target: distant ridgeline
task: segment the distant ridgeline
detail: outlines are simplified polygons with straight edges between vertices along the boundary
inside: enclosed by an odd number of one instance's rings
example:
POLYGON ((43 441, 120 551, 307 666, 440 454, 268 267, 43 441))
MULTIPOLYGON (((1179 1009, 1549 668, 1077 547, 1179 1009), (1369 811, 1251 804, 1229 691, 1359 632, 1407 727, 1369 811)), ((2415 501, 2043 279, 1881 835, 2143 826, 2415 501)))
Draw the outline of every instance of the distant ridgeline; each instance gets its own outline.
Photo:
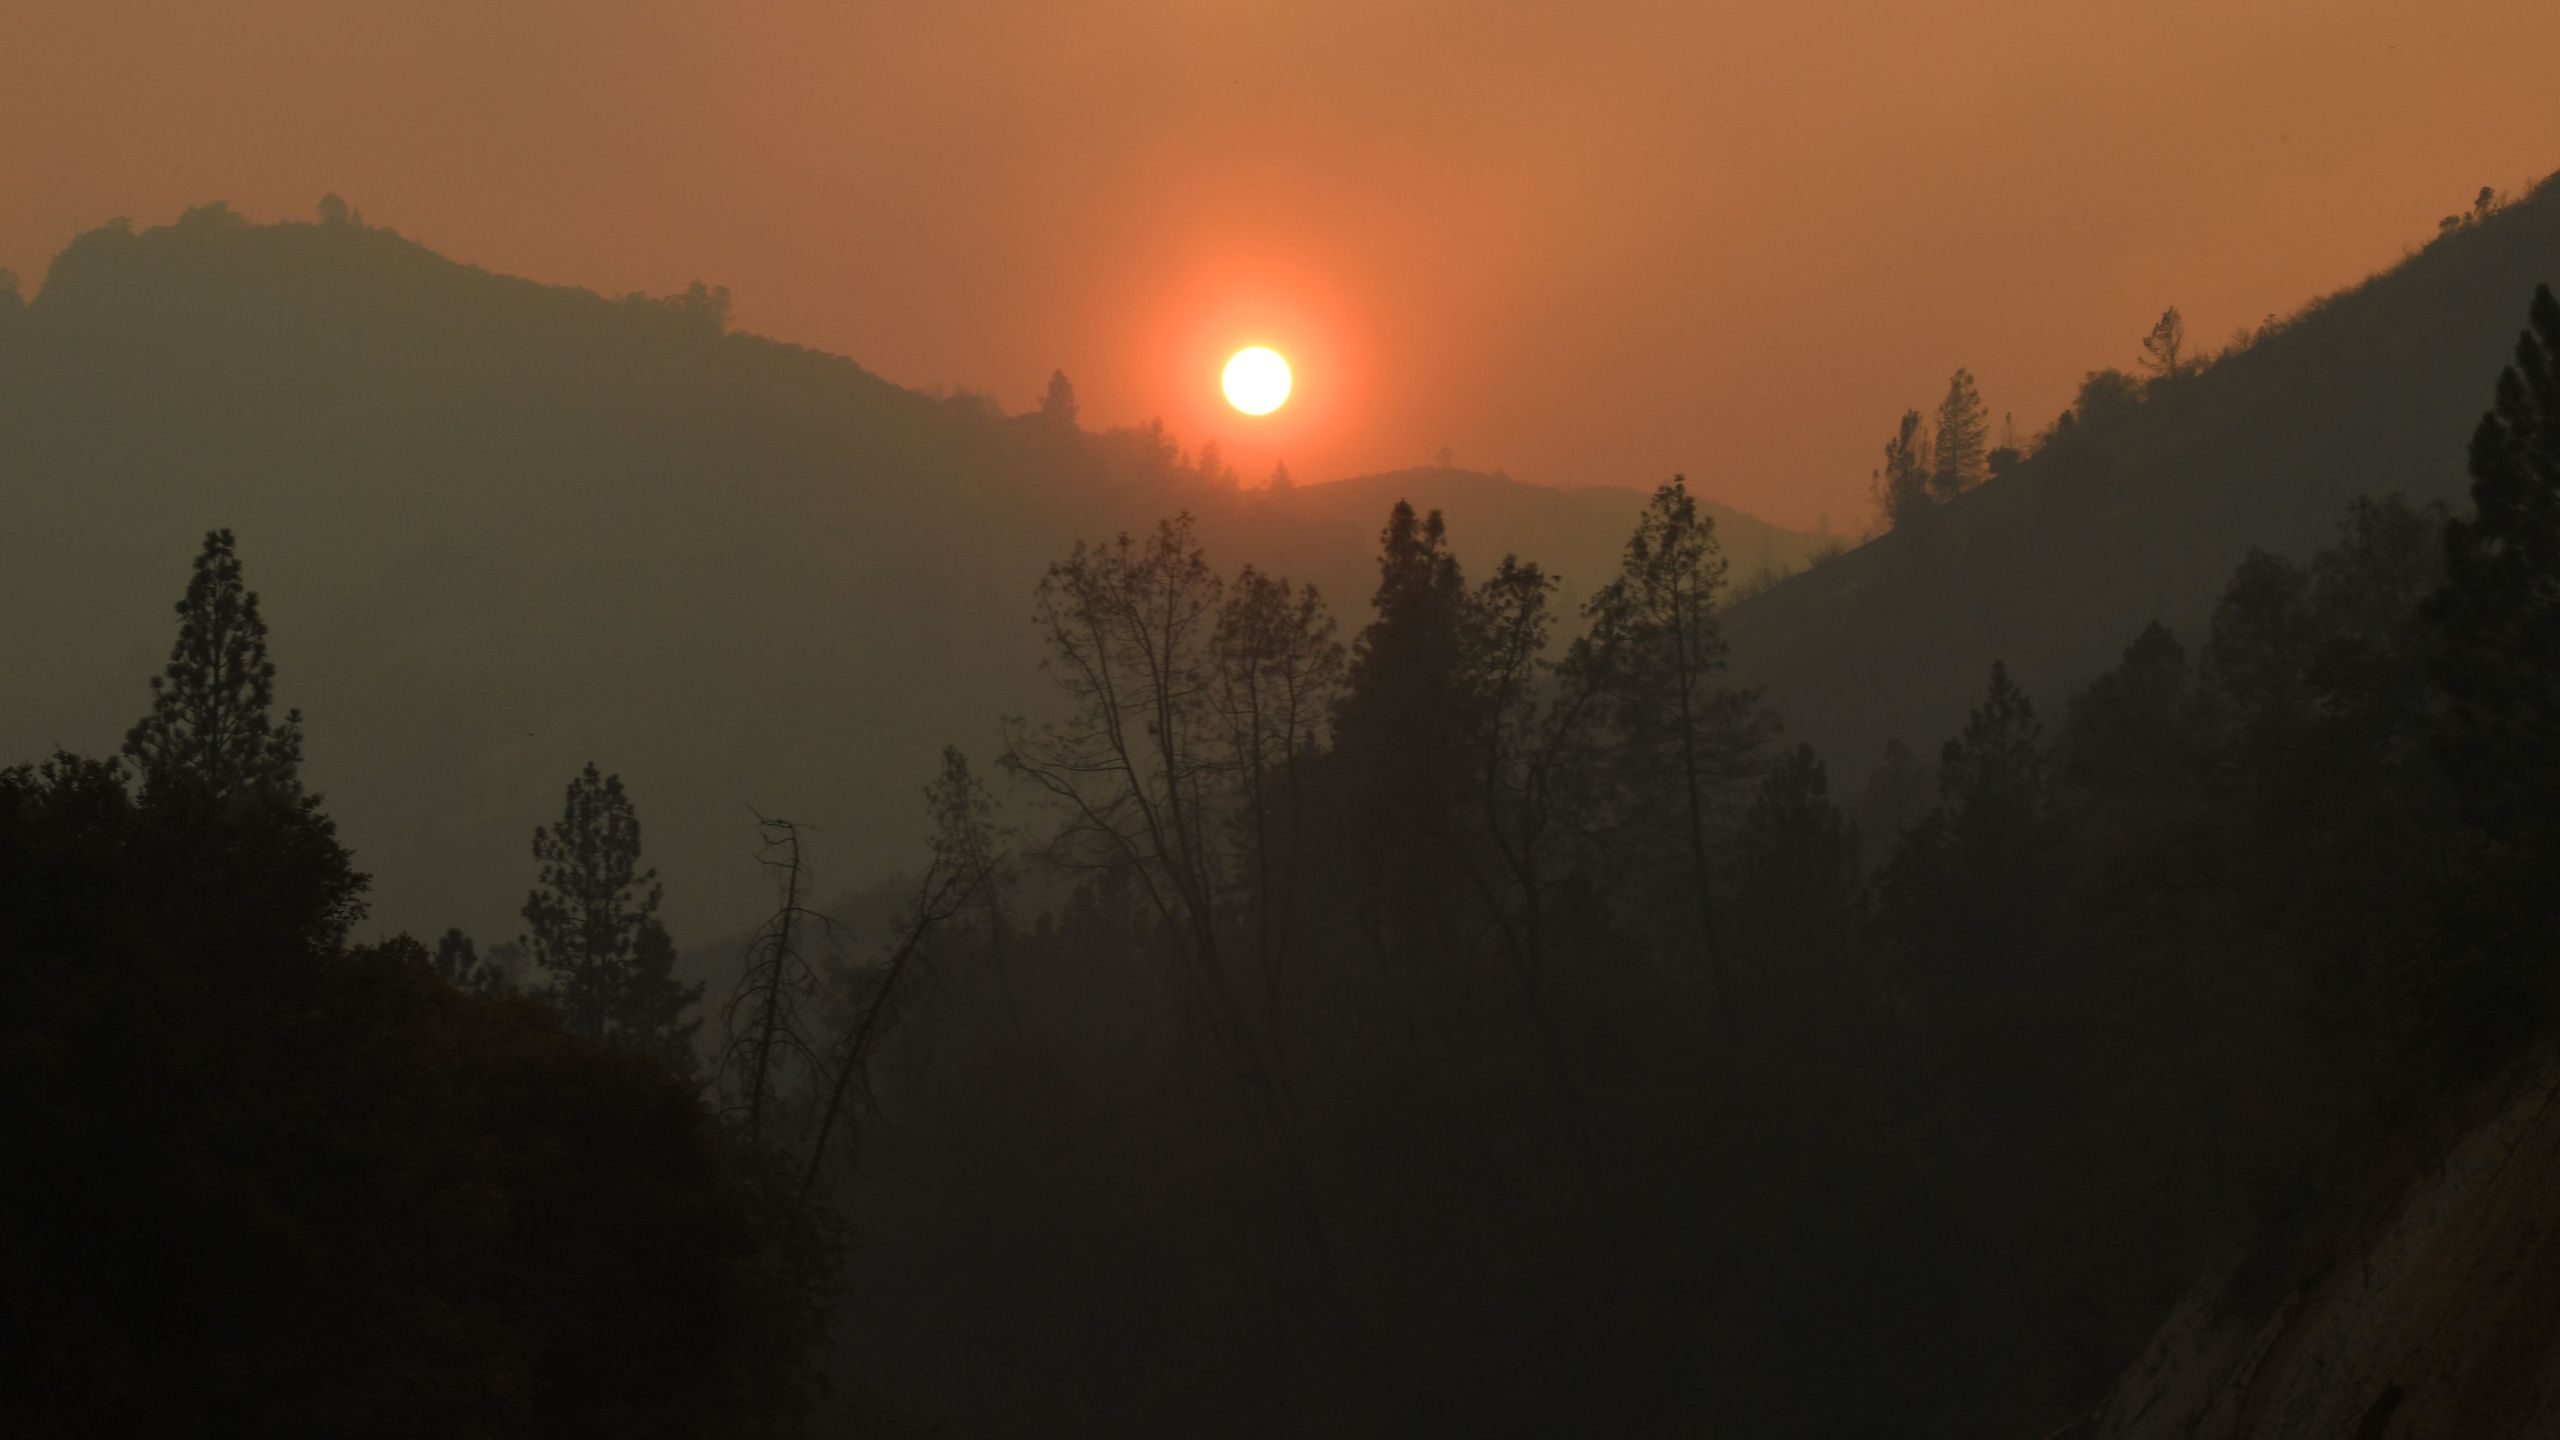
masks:
POLYGON ((2018 464, 1907 526, 1736 607, 1728 625, 1738 672, 1765 683, 1792 728, 1853 778, 1874 766, 1888 739, 1924 750, 1958 726, 1976 697, 1980 666, 2002 658, 2032 693, 2067 694, 2113 663, 2126 638, 2155 620, 2194 635, 2238 562, 2253 546, 2298 557, 2331 542, 2349 499, 2397 493, 2420 505, 2463 495, 2464 448, 2536 284, 2560 280, 2560 186, 2547 182, 2516 201, 2448 219, 2437 236, 2398 266, 2342 293, 2315 301, 2219 358, 2185 364, 2145 386, 2115 371, 2094 372, 2080 402, 2018 464))
MULTIPOLYGON (((1380 481, 1240 493, 1211 446, 1190 457, 1158 426, 1087 432, 1062 378, 1039 410, 1009 417, 984 395, 930 396, 887 383, 850 360, 727 330, 725 291, 618 299, 486 273, 326 204, 317 223, 254 225, 216 204, 154 229, 106 225, 66 247, 33 298, 0 311, 1 666, 22 681, 0 719, 0 754, 107 749, 144 700, 137 681, 161 656, 168 584, 208 529, 233 529, 277 623, 283 685, 312 719, 311 773, 379 883, 372 913, 386 930, 506 924, 526 884, 522 830, 568 772, 597 757, 653 798, 653 853, 676 884, 679 933, 719 934, 766 903, 748 803, 823 827, 833 875, 849 883, 914 853, 913 795, 947 741, 986 754, 996 715, 1036 704, 1029 591, 1069 541, 1191 509, 1218 553, 1316 582, 1342 607, 1374 585, 1376 536, 1397 493, 1449 510, 1459 553, 1480 566, 1516 547, 1579 582, 1612 566, 1643 491, 1561 491, 1443 467, 1380 481)), ((1742 573, 1799 563, 1815 541, 1711 505, 1742 573)))
POLYGON ((1700 506, 1682 481, 1623 498, 1436 469, 1249 493, 1154 429, 1085 433, 1063 377, 1030 416, 896 389, 847 362, 725 332, 720 291, 621 302, 482 276, 354 219, 253 229, 220 209, 76 243, 32 304, 0 311, 4 763, 117 749, 0 770, 0 1086, 0 1213, 36 1242, 0 1252, 63 1434, 221 1427, 343 1434, 378 1404, 450 1433, 766 1434, 798 1412, 854 1434, 2155 1434, 2312 1388, 2351 1399, 2303 1434, 2382 1433, 2398 1406, 2448 1434, 2536 1430, 2527 1382, 2553 1373, 2541 1187, 2494 1173, 2545 1151, 2560 1000, 2560 768, 2560 299, 2532 282, 2560 259, 2560 191, 2453 224, 2413 262, 2210 363, 2097 382, 2034 450, 1900 508, 1893 533, 1734 607, 1724 587, 1811 545, 1700 506), (892 912, 840 929, 811 902, 801 832, 839 872, 923 860, 892 912), (715 1015, 674 944, 764 916, 715 1015), (350 934, 360 924, 496 939, 516 913, 525 953, 350 934), (1008 828, 984 776, 1050 803, 1008 828), (174 563, 202 539, 170 642, 174 563))
MULTIPOLYGON (((23 304, 0 299, 0 469, 12 523, 0 531, 0 664, 27 681, 0 721, 6 753, 104 747, 142 701, 133 679, 158 659, 166 580, 208 528, 231 527, 262 577, 288 688, 313 719, 310 770, 381 883, 374 912, 388 929, 499 924, 521 891, 521 824, 569 768, 598 756, 654 799, 660 864, 678 883, 680 933, 716 934, 763 903, 744 803, 825 827, 836 874, 852 881, 912 853, 912 793, 945 742, 989 752, 993 715, 1032 706, 1029 586, 1068 542, 1191 509, 1212 552, 1316 583, 1347 614, 1373 586, 1376 533, 1395 497, 1447 512, 1453 548, 1477 572, 1514 549, 1557 576, 1565 615, 1614 564, 1641 492, 1556 489, 1440 466, 1333 484, 1238 490, 1214 451, 1187 456, 1160 427, 1084 431, 1063 381, 1036 411, 1008 417, 983 395, 929 396, 888 383, 849 360, 726 330, 724 291, 618 299, 486 273, 327 206, 319 223, 252 225, 218 204, 146 231, 117 222, 75 240, 23 304)), ((2130 400, 2101 384, 2033 453, 1914 524, 1735 605, 1734 664, 1854 784, 1893 738, 1923 752, 1960 723, 1994 657, 2035 693, 2066 694, 2152 619, 2190 633, 2251 545, 2299 555, 2329 540, 2350 496, 2456 497, 2463 441, 2533 283, 2560 274, 2560 194, 2550 187, 2445 231, 2404 264, 2130 400)), ((1706 503, 1741 590, 1803 566, 1822 542, 1706 503)))

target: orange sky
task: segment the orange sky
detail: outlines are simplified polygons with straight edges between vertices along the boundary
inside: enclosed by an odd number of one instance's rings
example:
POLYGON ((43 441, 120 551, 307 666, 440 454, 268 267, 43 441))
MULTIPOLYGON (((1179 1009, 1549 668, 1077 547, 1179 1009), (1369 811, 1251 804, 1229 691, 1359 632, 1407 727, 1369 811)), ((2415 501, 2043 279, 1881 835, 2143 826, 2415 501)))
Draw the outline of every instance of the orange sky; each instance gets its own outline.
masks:
POLYGON ((2547 0, 2142 0, 1410 3, 1387 0, 910 0, 897 4, 592 0, 38 0, 0 12, 0 262, 33 280, 68 237, 119 213, 158 224, 191 202, 224 198, 255 218, 304 217, 324 190, 461 260, 609 292, 725 283, 744 327, 848 354, 901 383, 970 385, 1024 409, 1056 366, 1076 379, 1088 424, 1164 418, 1187 445, 1215 437, 1250 479, 1283 455, 1302 480, 1422 462, 1447 444, 1461 463, 1546 481, 1646 483, 1683 469, 1716 496, 1785 523, 1862 525, 1872 456, 1903 406, 1931 402, 1960 363, 2025 431, 2052 418, 2085 368, 2131 361, 2137 335, 2171 302, 2205 341, 2385 265, 2485 183, 2511 189, 2560 164, 2560 5, 2547 0), (1298 397, 1268 421, 1237 417, 1216 399, 1219 361, 1247 342, 1272 343, 1298 367, 1298 397))

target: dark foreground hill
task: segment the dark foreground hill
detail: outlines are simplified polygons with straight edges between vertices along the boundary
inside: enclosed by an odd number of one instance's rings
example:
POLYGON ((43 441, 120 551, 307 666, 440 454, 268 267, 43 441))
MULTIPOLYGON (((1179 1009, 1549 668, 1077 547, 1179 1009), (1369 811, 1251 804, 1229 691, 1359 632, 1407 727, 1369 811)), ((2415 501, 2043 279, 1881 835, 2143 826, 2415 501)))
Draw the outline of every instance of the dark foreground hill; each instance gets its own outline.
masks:
MULTIPOLYGON (((1192 508, 1221 567, 1257 560, 1319 583, 1351 624, 1365 605, 1385 508, 1408 483, 1451 511, 1459 553, 1479 564, 1515 544, 1592 568, 1614 552, 1642 499, 1636 492, 1562 492, 1448 469, 1261 498, 1189 462, 1159 429, 1095 431, 900 388, 841 358, 726 330, 716 294, 620 300, 488 274, 387 231, 347 223, 254 225, 211 205, 155 230, 109 225, 68 246, 30 303, 0 298, 0 752, 110 751, 148 702, 143 681, 163 663, 187 562, 207 528, 233 527, 275 633, 280 702, 307 713, 311 771, 377 885, 374 926, 509 935, 531 873, 527 832, 558 812, 560 786, 589 758, 627 777, 682 941, 743 929, 765 902, 748 806, 820 825, 829 878, 841 884, 912 858, 919 788, 946 741, 986 755, 1000 714, 1039 703, 1029 615, 1033 582, 1073 542, 1192 508)), ((1812 542, 1726 512, 1728 531, 1782 565, 1812 542)))
POLYGON ((2074 416, 2078 423, 2019 467, 1925 518, 1934 522, 1885 536, 1737 607, 1728 624, 1738 669, 1766 684, 1793 729, 1855 777, 1896 737, 1925 755, 1960 726, 1990 661, 2004 659, 2033 696, 2056 703, 2104 668, 2153 619, 2194 636, 2235 565, 2252 546, 2300 556, 2330 541, 2350 498, 2398 492, 2416 502, 2456 501, 2463 492, 2464 448, 2536 284, 2560 278, 2560 185, 2546 184, 2516 204, 2445 234, 2390 271, 2313 305, 2200 374, 2155 387, 2144 402, 2074 416))

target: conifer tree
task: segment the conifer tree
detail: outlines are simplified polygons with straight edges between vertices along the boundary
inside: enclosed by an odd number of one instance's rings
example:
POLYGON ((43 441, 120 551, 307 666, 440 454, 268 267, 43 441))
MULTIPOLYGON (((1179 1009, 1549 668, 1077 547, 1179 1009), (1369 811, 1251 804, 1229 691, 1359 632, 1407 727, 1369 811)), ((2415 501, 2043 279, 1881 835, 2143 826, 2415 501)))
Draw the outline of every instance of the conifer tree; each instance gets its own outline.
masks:
POLYGON ((1859 860, 1861 840, 1857 826, 1829 799, 1826 769, 1809 744, 1798 744, 1764 780, 1744 819, 1736 850, 1735 902, 1737 945, 1757 987, 1767 992, 1801 991, 1847 955, 1863 907, 1865 883, 1859 860))
POLYGON ((2447 523, 2444 533, 2445 578, 2425 608, 2444 636, 2438 676, 2454 702, 2442 750, 2463 779, 2474 811, 2496 832, 2545 846, 2560 840, 2560 714, 2560 304, 2548 285, 2537 288, 2513 364, 2499 378, 2494 404, 2474 432, 2469 457, 2473 514, 2447 523))
POLYGON ((2143 353, 2141 364, 2154 382, 2174 380, 2190 373, 2198 367, 2188 356, 2182 316, 2175 306, 2167 309, 2141 342, 2143 353))
POLYGON ((1940 761, 1941 803, 1952 816, 1971 821, 2041 816, 2046 792, 2041 725, 2025 692, 2011 679, 2003 662, 1993 663, 1984 703, 1973 711, 1961 736, 1946 743, 1940 761))
POLYGON ((641 826, 618 775, 605 776, 592 761, 566 787, 563 817, 556 828, 536 827, 532 849, 542 869, 522 913, 529 929, 520 942, 547 978, 539 995, 559 1007, 571 1031, 659 1056, 681 1075, 692 1074, 691 1036, 700 1023, 683 1015, 700 996, 701 984, 686 985, 673 978, 674 948, 656 912, 664 894, 653 869, 641 869, 641 826))
POLYGON ((1970 1000, 2010 992, 2025 978, 2033 953, 2052 932, 2050 920, 2063 889, 2060 833, 2048 797, 2041 728, 2028 698, 2002 664, 1994 663, 1986 693, 1959 737, 1945 743, 1939 768, 1939 805, 1905 835, 1883 876, 1879 933, 1887 950, 1898 954, 1903 981, 1948 999, 1962 991, 1970 1000))
POLYGON ((1062 428, 1072 429, 1077 425, 1079 414, 1078 403, 1074 387, 1062 370, 1054 370, 1046 387, 1038 413, 1041 420, 1062 428))
POLYGON ((266 631, 255 593, 245 588, 231 530, 208 532, 184 597, 175 606, 181 625, 166 671, 152 680, 153 709, 129 730, 123 749, 148 788, 181 779, 220 799, 251 791, 293 799, 300 795, 301 715, 290 710, 280 726, 271 717, 275 668, 267 654, 266 631))
POLYGON ((1584 609, 1591 630, 1567 662, 1570 670, 1601 669, 1631 831, 1665 838, 1698 915, 1694 943, 1712 988, 1721 992, 1723 963, 1712 839, 1771 724, 1755 693, 1726 680, 1727 650, 1716 608, 1728 566, 1716 541, 1712 517, 1701 515, 1681 476, 1658 488, 1625 547, 1620 574, 1595 593, 1584 609))
POLYGON ((1932 507, 1929 461, 1930 442, 1920 411, 1907 410, 1901 420, 1896 434, 1884 444, 1884 464, 1874 477, 1875 500, 1888 529, 1900 529, 1912 523, 1932 507))
POLYGON ((1335 746, 1349 800, 1346 819, 1354 873, 1360 877, 1363 927, 1376 944, 1445 949, 1448 927, 1442 901, 1458 879, 1454 858, 1455 813, 1464 783, 1463 735, 1470 721, 1464 687, 1462 650, 1469 598, 1439 511, 1422 516, 1400 499, 1381 534, 1380 579, 1369 624, 1355 639, 1332 721, 1335 746))
POLYGON ((1988 413, 1969 370, 1960 368, 1952 375, 1948 391, 1937 409, 1930 488, 1935 498, 1942 502, 1981 482, 1987 474, 1988 413))

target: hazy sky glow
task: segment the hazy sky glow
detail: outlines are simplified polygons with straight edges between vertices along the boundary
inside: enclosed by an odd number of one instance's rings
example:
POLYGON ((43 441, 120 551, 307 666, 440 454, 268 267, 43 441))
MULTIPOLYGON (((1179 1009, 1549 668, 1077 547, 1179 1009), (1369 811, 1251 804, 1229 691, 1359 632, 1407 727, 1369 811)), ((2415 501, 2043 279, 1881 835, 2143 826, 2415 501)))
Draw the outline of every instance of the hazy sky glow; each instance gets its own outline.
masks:
POLYGON ((741 326, 849 355, 901 383, 969 385, 1025 409, 1055 366, 1075 378, 1088 424, 1164 419, 1187 445, 1215 437, 1250 479, 1284 456, 1302 481, 1423 462, 1447 444, 1461 463, 1548 481, 1644 483, 1684 469, 1714 495, 1786 523, 1861 523, 1873 454, 1903 406, 1930 402, 1958 364, 2026 431, 2051 419, 2086 368, 2131 360, 2137 336, 2172 302, 2204 342, 2387 264, 2484 183, 2511 189, 2560 164, 2560 6, 2545 0, 2215 0, 1709 4, 1142 0, 923 4, 263 0, 39 0, 0 19, 12 71, 0 103, 0 261, 33 282, 64 240, 116 214, 160 224, 190 203, 224 198, 255 218, 305 217, 324 190, 461 260, 609 292, 729 285, 741 326), (1289 356, 1298 390, 1272 417, 1239 416, 1217 389, 1224 357, 1253 342, 1289 356))

